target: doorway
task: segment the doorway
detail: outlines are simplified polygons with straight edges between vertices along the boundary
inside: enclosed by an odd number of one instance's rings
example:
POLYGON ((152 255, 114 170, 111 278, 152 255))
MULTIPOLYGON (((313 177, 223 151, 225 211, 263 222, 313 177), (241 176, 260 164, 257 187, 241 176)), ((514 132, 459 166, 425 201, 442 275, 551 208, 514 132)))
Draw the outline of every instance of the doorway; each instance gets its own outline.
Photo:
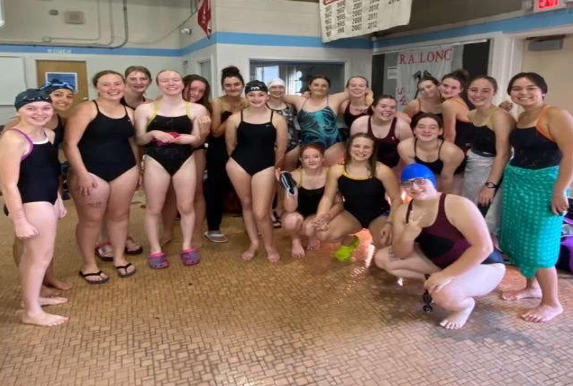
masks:
POLYGON ((61 115, 67 117, 76 105, 84 101, 88 101, 88 85, 86 63, 85 61, 65 61, 43 60, 36 60, 37 78, 37 82, 38 86, 43 85, 47 80, 56 79, 70 83, 76 90, 74 97, 74 101, 71 108, 61 115))

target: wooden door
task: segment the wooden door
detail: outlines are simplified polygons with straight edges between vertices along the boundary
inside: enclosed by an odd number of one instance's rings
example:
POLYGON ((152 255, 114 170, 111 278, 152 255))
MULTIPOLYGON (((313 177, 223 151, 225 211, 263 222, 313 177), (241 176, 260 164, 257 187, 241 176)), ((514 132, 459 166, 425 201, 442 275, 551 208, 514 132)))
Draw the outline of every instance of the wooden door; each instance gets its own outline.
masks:
POLYGON ((57 78, 62 81, 65 81, 75 86, 76 90, 73 106, 65 112, 62 116, 68 116, 76 105, 84 101, 88 100, 88 83, 86 65, 86 61, 67 61, 45 60, 36 60, 37 78, 38 88, 42 85, 49 79, 57 78))

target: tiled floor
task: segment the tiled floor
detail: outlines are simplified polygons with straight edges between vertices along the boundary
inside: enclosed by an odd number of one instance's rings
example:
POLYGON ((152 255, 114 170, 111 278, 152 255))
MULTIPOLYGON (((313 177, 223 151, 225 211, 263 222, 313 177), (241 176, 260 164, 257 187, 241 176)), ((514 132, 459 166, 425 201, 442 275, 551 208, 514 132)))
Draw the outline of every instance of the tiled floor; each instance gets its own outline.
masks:
MULTIPOLYGON (((276 265, 258 257, 250 262, 241 262, 240 253, 247 243, 239 218, 226 219, 232 242, 224 245, 206 244, 202 250, 203 261, 196 267, 183 267, 179 261, 175 242, 169 246, 171 268, 155 272, 146 267, 143 255, 133 259, 139 272, 131 278, 120 279, 115 276, 110 262, 101 267, 113 277, 107 285, 90 287, 77 276, 79 264, 73 236, 75 217, 72 212, 61 224, 56 253, 56 268, 59 275, 73 283, 68 304, 51 308, 55 312, 70 316, 69 324, 60 327, 44 328, 20 325, 17 316, 21 297, 18 291, 17 273, 11 258, 11 230, 7 219, 0 220, 0 284, 0 385, 195 385, 199 386, 342 385, 369 386, 394 385, 573 385, 573 276, 562 276, 559 286, 567 313, 548 325, 533 325, 520 320, 517 315, 535 302, 505 303, 495 293, 479 301, 473 316, 462 331, 446 331, 436 325, 445 314, 440 309, 425 315, 421 309, 421 285, 412 281, 399 288, 389 276, 366 266, 367 260, 347 265, 330 260, 333 245, 298 261, 289 256, 289 241, 283 231, 276 234, 284 258, 276 265)), ((135 204, 132 228, 137 239, 141 241, 141 209, 135 204)), ((518 286, 522 279, 511 269, 503 283, 504 287, 518 286)), ((362 245, 357 256, 368 255, 367 236, 361 234, 362 245)))

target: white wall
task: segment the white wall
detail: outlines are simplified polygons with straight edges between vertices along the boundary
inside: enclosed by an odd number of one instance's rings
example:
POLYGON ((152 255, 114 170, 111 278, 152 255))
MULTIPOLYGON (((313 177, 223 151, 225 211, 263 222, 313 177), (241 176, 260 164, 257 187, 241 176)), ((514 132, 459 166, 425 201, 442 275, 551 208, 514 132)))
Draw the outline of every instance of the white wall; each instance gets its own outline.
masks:
MULTIPOLYGON (((214 0, 214 28, 219 42, 214 51, 203 50, 187 55, 190 66, 208 55, 214 55, 213 70, 214 95, 221 95, 220 85, 220 73, 223 68, 231 64, 237 66, 247 81, 249 80, 249 60, 271 60, 339 62, 345 63, 345 78, 355 75, 362 75, 370 79, 372 50, 364 48, 332 48, 321 45, 319 40, 321 35, 318 4, 292 1, 274 0, 214 0), (233 44, 225 43, 226 38, 234 38, 233 44), (296 37, 311 38, 309 47, 309 41, 302 41, 296 37), (239 44, 243 37, 250 42, 246 44, 239 44), (266 44, 256 44, 258 38, 266 44)), ((348 43, 349 47, 354 43, 348 43)))
POLYGON ((564 47, 560 50, 538 51, 530 51, 527 47, 527 42, 525 42, 526 46, 523 57, 522 71, 531 72, 536 72, 544 77, 548 85, 549 91, 546 98, 547 104, 558 106, 566 109, 573 114, 573 99, 571 95, 571 91, 573 87, 573 76, 571 73, 571 64, 573 61, 573 35, 567 35, 564 40, 564 47))
MULTIPOLYGON (((108 69, 112 69, 122 73, 129 65, 144 65, 154 74, 162 69, 171 68, 181 71, 183 70, 180 57, 134 56, 127 56, 83 55, 73 55, 29 53, 21 53, 17 55, 11 54, 0 53, 0 56, 18 56, 24 58, 26 81, 26 88, 38 87, 36 77, 36 60, 59 60, 86 61, 90 99, 96 97, 96 91, 91 85, 91 76, 102 70, 108 69)), ((12 105, 8 106, 4 105, 0 107, 0 124, 3 124, 13 117, 15 111, 12 105)), ((148 95, 152 97, 158 94, 154 82, 149 90, 148 95)))

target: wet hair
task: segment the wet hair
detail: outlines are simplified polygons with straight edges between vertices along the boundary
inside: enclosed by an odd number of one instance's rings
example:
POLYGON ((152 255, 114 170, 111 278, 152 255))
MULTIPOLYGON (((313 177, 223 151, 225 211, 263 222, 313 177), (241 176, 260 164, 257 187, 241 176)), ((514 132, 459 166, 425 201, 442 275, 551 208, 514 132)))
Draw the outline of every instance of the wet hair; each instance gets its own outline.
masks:
POLYGON ((390 99, 396 102, 397 102, 395 97, 391 95, 387 94, 383 94, 378 96, 373 100, 372 107, 376 106, 382 99, 390 99))
POLYGON ((447 74, 442 77, 442 82, 446 79, 450 78, 456 80, 460 83, 460 88, 465 89, 468 83, 468 81, 470 77, 470 75, 468 71, 464 69, 458 69, 454 71, 447 74))
POLYGON ((205 86, 205 90, 204 94, 201 99, 196 102, 194 102, 202 105, 207 108, 210 114, 212 111, 212 107, 209 101, 209 97, 211 89, 208 80, 200 75, 196 74, 190 74, 183 77, 184 88, 182 92, 183 96, 187 94, 186 90, 191 87, 191 84, 196 81, 202 82, 205 86))
POLYGON ((509 82, 507 89, 507 93, 510 94, 514 83, 518 79, 522 78, 526 78, 532 82, 538 87, 540 88, 543 94, 547 94, 548 90, 548 86, 545 80, 542 76, 537 73, 533 72, 522 72, 513 76, 509 82))
MULTIPOLYGON (((363 79, 366 83, 366 86, 369 87, 369 83, 367 79, 363 76, 357 75, 358 76, 354 76, 350 77, 346 83, 345 87, 348 87, 351 80, 357 78, 363 79)), ((330 86, 330 81, 329 84, 330 86)))
POLYGON ((467 88, 470 76, 469 72, 464 69, 458 69, 454 71, 447 74, 442 77, 442 83, 446 79, 453 79, 459 82, 462 90, 460 94, 459 94, 462 99, 468 106, 470 110, 474 109, 476 107, 469 100, 467 96, 467 88))
POLYGON ((498 84, 495 78, 492 77, 488 75, 479 75, 474 77, 473 77, 468 84, 468 88, 470 87, 473 82, 483 79, 487 81, 492 85, 495 94, 498 90, 498 84))
POLYGON ((156 84, 159 84, 159 76, 163 73, 168 72, 172 72, 176 73, 181 77, 179 78, 183 78, 182 74, 179 71, 171 69, 163 69, 157 73, 156 78, 155 77, 156 84))
POLYGON ((440 82, 439 80, 434 77, 430 75, 427 75, 423 77, 417 82, 417 88, 419 88, 419 85, 423 82, 428 81, 432 82, 435 86, 439 86, 440 82))
POLYGON ((102 76, 109 75, 115 75, 120 77, 125 84, 125 79, 123 75, 113 70, 104 70, 97 73, 93 76, 92 81, 93 86, 97 88, 97 85, 99 80, 102 76))
POLYGON ((126 79, 132 72, 139 72, 143 73, 147 76, 150 81, 152 78, 151 72, 146 67, 142 66, 132 65, 134 66, 130 66, 125 70, 124 74, 126 79))
POLYGON ((351 147, 354 141, 358 138, 366 138, 372 142, 373 148, 372 153, 367 162, 371 177, 376 174, 377 155, 377 146, 376 142, 372 136, 368 134, 363 132, 359 132, 352 135, 348 140, 346 144, 344 159, 344 164, 346 165, 350 163, 352 159, 351 156, 351 147))
POLYGON ((329 87, 331 86, 331 81, 327 76, 323 75, 313 75, 308 82, 309 87, 314 81, 314 80, 318 79, 322 79, 326 81, 329 87))
POLYGON ((308 149, 314 149, 320 152, 321 155, 324 155, 325 151, 324 147, 322 144, 316 143, 308 143, 303 145, 302 145, 300 149, 299 158, 303 156, 301 155, 308 149))
POLYGON ((235 77, 239 79, 241 81, 242 85, 246 85, 245 84, 244 80, 239 70, 236 66, 229 66, 224 68, 223 67, 221 74, 221 84, 222 88, 224 85, 224 81, 226 78, 235 77))
POLYGON ((416 116, 411 123, 412 130, 413 129, 415 129, 417 125, 420 120, 426 118, 430 118, 436 121, 440 129, 443 129, 443 121, 441 117, 435 114, 431 113, 423 113, 416 115, 416 116))

